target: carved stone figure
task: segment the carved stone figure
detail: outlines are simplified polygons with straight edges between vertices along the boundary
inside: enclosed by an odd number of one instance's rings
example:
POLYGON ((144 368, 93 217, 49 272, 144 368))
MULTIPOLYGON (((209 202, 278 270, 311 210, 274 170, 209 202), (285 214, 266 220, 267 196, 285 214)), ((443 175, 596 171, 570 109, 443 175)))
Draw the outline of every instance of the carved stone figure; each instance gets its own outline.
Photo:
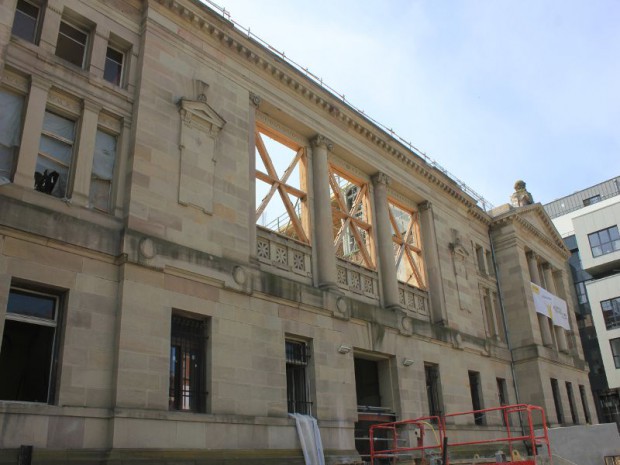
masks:
POLYGON ((530 192, 526 188, 526 183, 521 180, 517 180, 514 186, 515 192, 511 196, 511 204, 515 207, 520 207, 533 204, 534 202, 533 198, 530 192))

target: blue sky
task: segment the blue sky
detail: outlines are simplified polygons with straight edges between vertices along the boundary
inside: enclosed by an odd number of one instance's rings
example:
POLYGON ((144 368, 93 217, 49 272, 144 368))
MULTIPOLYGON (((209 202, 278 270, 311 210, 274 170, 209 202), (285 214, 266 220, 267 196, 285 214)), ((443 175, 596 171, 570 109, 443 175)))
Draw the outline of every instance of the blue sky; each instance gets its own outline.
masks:
POLYGON ((356 106, 415 145, 495 205, 507 203, 516 179, 524 179, 535 200, 545 203, 620 174, 620 0, 413 0, 409 1, 327 0, 219 0, 217 4, 227 9, 231 18, 324 80, 356 106))

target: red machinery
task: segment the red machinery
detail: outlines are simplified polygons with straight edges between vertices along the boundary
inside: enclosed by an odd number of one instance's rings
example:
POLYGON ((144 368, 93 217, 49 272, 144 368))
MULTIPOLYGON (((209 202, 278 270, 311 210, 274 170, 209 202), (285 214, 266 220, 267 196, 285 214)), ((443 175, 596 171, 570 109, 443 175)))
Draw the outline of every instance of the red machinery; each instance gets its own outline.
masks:
MULTIPOLYGON (((509 454, 507 459, 498 458, 492 463, 519 465, 536 465, 536 458, 539 454, 538 449, 542 446, 546 446, 550 465, 552 462, 545 414, 542 407, 524 404, 516 404, 498 407, 447 414, 443 416, 433 416, 373 425, 370 429, 371 464, 413 464, 428 463, 428 458, 441 455, 443 465, 449 465, 447 450, 464 446, 489 445, 494 443, 507 445, 509 454), (487 418, 495 416, 502 421, 499 427, 504 428, 504 435, 499 434, 492 438, 458 442, 449 442, 446 431, 446 423, 458 425, 468 423, 461 420, 465 415, 472 416, 477 424, 484 424, 487 418), (517 442, 523 443, 528 452, 528 457, 523 460, 515 446, 517 442), (536 435, 533 414, 537 415, 536 427, 543 430, 541 435, 536 435), (429 441, 427 436, 432 433, 436 441, 429 441), (416 446, 411 446, 412 434, 415 438, 416 446), (379 438, 381 438, 385 447, 381 448, 379 438)), ((486 430, 482 425, 476 433, 480 434, 486 430)), ((476 459, 479 463, 484 460, 476 459)))

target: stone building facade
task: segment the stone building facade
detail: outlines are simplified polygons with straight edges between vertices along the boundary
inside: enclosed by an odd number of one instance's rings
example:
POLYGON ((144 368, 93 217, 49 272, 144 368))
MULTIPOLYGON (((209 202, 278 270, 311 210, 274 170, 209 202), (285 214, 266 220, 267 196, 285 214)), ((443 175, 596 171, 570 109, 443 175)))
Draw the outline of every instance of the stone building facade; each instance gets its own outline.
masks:
MULTIPOLYGON (((0 0, 0 8, 0 314, 0 460, 11 460, 20 445, 34 445, 35 463, 121 463, 143 460, 159 463, 198 460, 202 463, 303 463, 292 412, 308 413, 317 418, 328 463, 355 462, 366 452, 365 427, 376 419, 409 418, 522 402, 544 406, 552 424, 586 423, 592 405, 583 353, 574 332, 573 294, 566 262, 569 254, 539 203, 485 211, 452 179, 212 10, 195 0, 46 0, 0 0), (569 330, 536 313, 530 281, 568 301, 569 330)), ((454 440, 503 434, 500 417, 472 417, 447 425, 454 440)))

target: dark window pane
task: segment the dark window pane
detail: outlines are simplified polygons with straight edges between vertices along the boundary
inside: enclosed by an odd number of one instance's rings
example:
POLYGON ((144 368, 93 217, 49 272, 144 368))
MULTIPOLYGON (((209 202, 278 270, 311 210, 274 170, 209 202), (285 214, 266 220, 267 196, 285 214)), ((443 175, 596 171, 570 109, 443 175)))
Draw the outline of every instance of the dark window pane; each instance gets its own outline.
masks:
POLYGON ((104 71, 104 79, 116 85, 120 85, 121 81, 123 61, 124 55, 116 50, 108 47, 106 55, 106 59, 104 71))
POLYGON ((83 67, 84 61, 84 57, 86 48, 87 34, 75 28, 64 22, 61 22, 56 49, 56 55, 79 67, 83 67))
POLYGON ((48 398, 55 327, 50 327, 6 319, 5 323, 0 358, 0 399, 5 400, 36 402, 47 402, 48 398))
POLYGON ((18 1, 18 2, 13 25, 12 34, 33 43, 36 41, 37 26, 40 9, 35 6, 23 0, 18 1))
POLYGON ((7 312, 17 314, 36 317, 53 320, 55 320, 56 298, 48 296, 39 295, 16 290, 12 290, 9 295, 7 310, 7 312))

